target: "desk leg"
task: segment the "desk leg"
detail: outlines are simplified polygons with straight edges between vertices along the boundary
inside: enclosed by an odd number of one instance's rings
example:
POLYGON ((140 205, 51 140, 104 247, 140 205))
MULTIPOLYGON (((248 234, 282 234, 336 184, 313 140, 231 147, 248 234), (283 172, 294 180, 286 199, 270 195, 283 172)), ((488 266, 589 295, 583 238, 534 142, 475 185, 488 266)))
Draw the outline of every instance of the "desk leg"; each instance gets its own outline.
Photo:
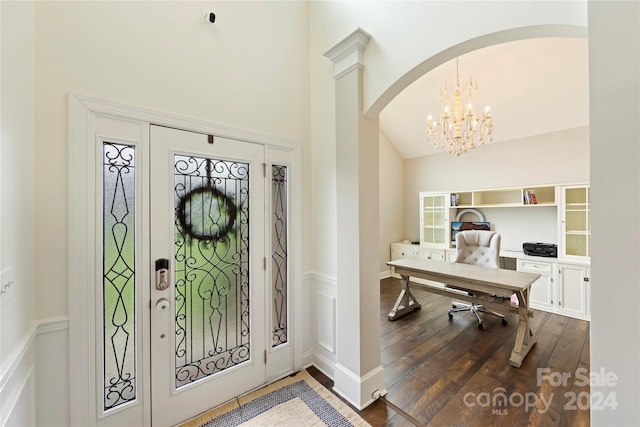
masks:
POLYGON ((519 304, 518 314, 519 318, 519 324, 516 338, 509 362, 511 366, 520 367, 525 357, 536 342, 538 336, 531 331, 529 319, 529 307, 528 303, 529 299, 529 290, 527 289, 517 293, 519 304))
POLYGON ((388 320, 395 320, 417 309, 421 308, 421 305, 412 294, 409 288, 409 276, 405 275, 401 275, 402 288, 393 308, 388 315, 388 320))

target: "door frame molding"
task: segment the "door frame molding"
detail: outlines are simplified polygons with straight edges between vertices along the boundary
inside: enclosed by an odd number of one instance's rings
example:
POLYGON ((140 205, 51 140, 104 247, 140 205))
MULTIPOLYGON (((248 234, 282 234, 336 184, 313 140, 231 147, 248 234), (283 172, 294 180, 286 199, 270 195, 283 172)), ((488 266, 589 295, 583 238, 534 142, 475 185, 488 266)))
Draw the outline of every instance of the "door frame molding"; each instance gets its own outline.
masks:
MULTIPOLYGON (((95 291, 85 284, 95 282, 95 182, 97 170, 93 147, 97 136, 94 125, 97 115, 147 126, 141 138, 149 138, 148 125, 155 124, 190 131, 214 135, 263 145, 266 150, 265 162, 270 162, 269 148, 291 151, 293 160, 290 166, 290 218, 289 284, 291 313, 290 320, 294 370, 302 369, 302 342, 302 225, 301 144, 248 130, 231 127, 213 122, 92 98, 70 93, 68 99, 68 150, 67 154, 68 202, 67 206, 69 337, 69 385, 71 426, 95 426, 98 419, 96 400, 96 371, 101 368, 96 364, 95 309, 95 291)), ((150 425, 151 417, 150 394, 151 390, 149 374, 145 371, 141 384, 140 397, 143 407, 145 425, 150 425)), ((147 301, 141 301, 144 312, 139 330, 148 332, 150 307, 147 301)), ((144 340, 143 363, 148 363, 149 343, 144 340)))

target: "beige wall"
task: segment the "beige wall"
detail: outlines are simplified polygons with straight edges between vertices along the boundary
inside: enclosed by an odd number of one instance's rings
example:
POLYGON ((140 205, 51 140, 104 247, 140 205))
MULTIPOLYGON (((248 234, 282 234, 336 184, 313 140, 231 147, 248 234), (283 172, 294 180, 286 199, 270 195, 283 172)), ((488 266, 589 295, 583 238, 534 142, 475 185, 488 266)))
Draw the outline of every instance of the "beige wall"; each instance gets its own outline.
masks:
POLYGON ((1 237, 0 270, 11 268, 14 273, 13 298, 0 308, 0 366, 4 366, 16 350, 19 342, 24 339, 35 318, 34 290, 35 286, 34 266, 36 262, 34 256, 36 245, 42 243, 40 236, 36 239, 34 221, 35 172, 34 166, 35 98, 35 46, 34 41, 35 27, 34 4, 29 2, 1 2, 1 50, 2 54, 1 73, 1 156, 0 233, 1 237))
POLYGON ((390 244, 405 239, 404 224, 405 199, 404 194, 406 186, 405 182, 404 161, 385 133, 381 131, 379 138, 380 163, 379 180, 380 228, 380 273, 390 270, 385 263, 390 260, 390 244))
POLYGON ((14 282, 10 288, 11 298, 0 307, 0 425, 35 425, 35 411, 32 397, 35 393, 35 346, 30 338, 36 327, 34 254, 38 239, 34 232, 35 172, 34 162, 35 138, 35 23, 34 2, 0 2, 1 36, 0 127, 1 131, 0 166, 0 270, 12 269, 14 282))

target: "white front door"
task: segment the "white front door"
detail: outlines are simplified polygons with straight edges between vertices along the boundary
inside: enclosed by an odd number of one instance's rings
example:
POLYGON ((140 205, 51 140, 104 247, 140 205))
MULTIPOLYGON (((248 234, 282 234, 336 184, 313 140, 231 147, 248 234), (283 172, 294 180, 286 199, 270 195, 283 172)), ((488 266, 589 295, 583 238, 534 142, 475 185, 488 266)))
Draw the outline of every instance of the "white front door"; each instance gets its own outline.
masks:
POLYGON ((263 169, 265 153, 261 145, 151 125, 150 134, 151 203, 150 208, 152 277, 151 284, 151 358, 152 426, 174 425, 266 382, 265 285, 265 237, 267 181, 263 169))
POLYGON ((294 363, 294 344, 301 336, 292 318, 295 283, 300 281, 299 237, 291 239, 290 228, 299 232, 299 187, 295 185, 293 147, 261 136, 224 128, 226 138, 156 126, 149 123, 169 123, 216 132, 217 126, 73 96, 70 103, 69 200, 70 315, 69 344, 72 426, 160 426, 177 424, 236 396, 300 368, 300 355, 294 363))

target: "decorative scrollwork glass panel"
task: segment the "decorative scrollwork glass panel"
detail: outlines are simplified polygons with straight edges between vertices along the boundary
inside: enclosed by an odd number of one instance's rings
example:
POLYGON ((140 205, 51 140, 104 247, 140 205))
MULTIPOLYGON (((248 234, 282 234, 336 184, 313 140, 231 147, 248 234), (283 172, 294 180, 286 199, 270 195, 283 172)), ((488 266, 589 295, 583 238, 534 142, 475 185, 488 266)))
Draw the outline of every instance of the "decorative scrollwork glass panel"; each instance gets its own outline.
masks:
POLYGON ((272 253, 271 280, 272 296, 273 300, 272 309, 272 347, 287 343, 288 339, 288 322, 287 318, 288 312, 288 261, 287 256, 288 244, 287 199, 288 195, 287 180, 287 167, 282 165, 272 165, 272 253))
POLYGON ((244 362, 250 359, 249 310, 249 164, 222 160, 182 155, 174 156, 175 243, 175 298, 176 302, 175 343, 176 389, 244 362))
POLYGON ((103 281, 102 285, 103 307, 103 364, 104 411, 109 410, 136 399, 136 323, 135 239, 135 146, 104 142, 103 147, 103 281))

